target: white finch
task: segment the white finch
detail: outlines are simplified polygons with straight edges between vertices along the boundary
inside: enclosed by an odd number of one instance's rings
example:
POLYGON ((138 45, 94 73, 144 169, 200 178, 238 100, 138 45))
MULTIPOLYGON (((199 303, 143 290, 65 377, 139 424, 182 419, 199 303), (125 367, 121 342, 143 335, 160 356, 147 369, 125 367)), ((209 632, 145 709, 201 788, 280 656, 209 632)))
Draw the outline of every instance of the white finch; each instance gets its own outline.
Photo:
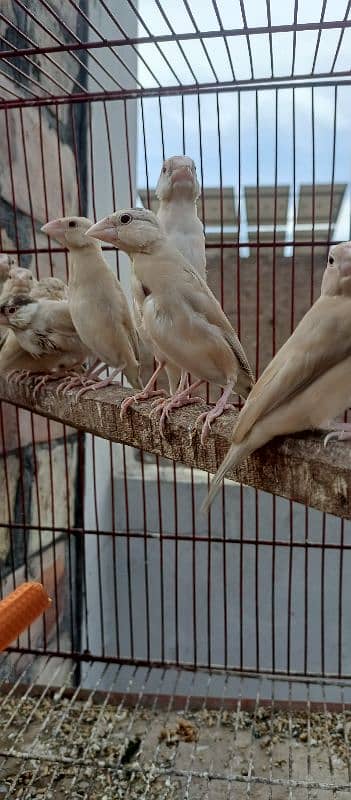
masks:
POLYGON ((8 277, 11 268, 17 266, 17 259, 13 256, 4 253, 0 253, 0 294, 4 284, 8 277))
POLYGON ((38 283, 29 269, 13 266, 9 271, 8 276, 3 286, 1 296, 1 301, 5 301, 6 298, 12 294, 16 293, 24 295, 30 293, 38 283))
POLYGON ((188 394, 205 381, 224 387, 223 395, 212 409, 201 416, 204 420, 202 440, 206 437, 212 420, 219 416, 228 406, 228 399, 234 388, 246 399, 254 381, 252 371, 237 335, 206 283, 165 236, 155 215, 150 211, 142 209, 126 209, 118 211, 91 227, 87 234, 108 242, 125 251, 133 258, 133 267, 136 275, 142 284, 145 297, 142 309, 143 327, 165 363, 169 361, 185 372, 189 372, 198 378, 192 386, 168 400, 163 409, 160 424, 162 431, 162 422, 171 410, 193 401, 188 394))
POLYGON ((67 371, 81 367, 88 357, 87 349, 80 339, 72 323, 67 301, 37 300, 27 294, 19 295, 13 294, 0 304, 0 326, 10 328, 9 333, 0 353, 0 373, 24 371, 24 377, 29 377, 30 373, 46 373, 37 384, 34 395, 39 387, 51 379, 61 379, 62 375, 67 376, 67 371))
POLYGON ((95 387, 91 385, 92 372, 88 373, 89 377, 87 388, 101 388, 111 383, 116 373, 123 371, 134 389, 141 389, 138 338, 125 295, 119 282, 104 259, 100 244, 84 235, 91 226, 91 220, 81 217, 72 216, 51 221, 42 227, 42 231, 54 238, 70 250, 69 273, 69 307, 74 325, 81 339, 95 358, 114 369, 110 377, 103 381, 96 381, 95 387))
POLYGON ((21 347, 36 358, 56 353, 60 359, 60 354, 66 357, 65 361, 74 364, 83 362, 87 356, 88 350, 81 341, 73 325, 67 301, 58 301, 42 299, 38 300, 26 295, 13 295, 0 305, 0 325, 8 327, 14 332, 21 347))
MULTIPOLYGON (((205 241, 202 224, 197 214, 197 202, 200 192, 194 161, 187 156, 174 156, 164 161, 162 166, 156 189, 156 194, 160 202, 157 217, 162 228, 169 240, 202 277, 206 281, 206 266, 205 241)), ((126 399, 123 404, 122 413, 135 401, 146 399, 158 393, 153 391, 159 373, 164 365, 168 376, 171 395, 175 392, 179 384, 181 374, 179 368, 174 364, 169 363, 163 364, 158 351, 154 353, 158 364, 154 373, 141 393, 126 399)), ((134 314, 139 334, 145 344, 150 346, 146 339, 146 334, 142 324, 142 310, 145 297, 140 281, 132 268, 131 284, 133 296, 134 314)))
POLYGON ((228 469, 239 464, 253 452, 278 435, 283 435, 310 429, 332 430, 325 440, 325 444, 331 438, 345 439, 351 438, 350 425, 343 423, 332 423, 333 418, 345 410, 351 398, 351 241, 331 247, 322 283, 322 294, 302 319, 293 333, 266 368, 252 390, 236 421, 230 448, 213 480, 209 494, 203 506, 204 511, 210 506, 228 469))

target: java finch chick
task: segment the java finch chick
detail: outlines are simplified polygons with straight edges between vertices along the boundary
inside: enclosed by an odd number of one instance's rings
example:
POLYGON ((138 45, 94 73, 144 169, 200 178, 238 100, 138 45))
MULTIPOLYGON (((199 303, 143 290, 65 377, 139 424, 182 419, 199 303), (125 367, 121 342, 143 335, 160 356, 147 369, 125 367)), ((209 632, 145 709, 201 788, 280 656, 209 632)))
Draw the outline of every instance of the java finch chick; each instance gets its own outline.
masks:
POLYGON ((7 255, 9 254, 0 253, 0 294, 4 284, 8 277, 11 268, 17 266, 17 259, 13 256, 7 255))
POLYGON ((29 377, 31 373, 41 373, 41 378, 34 391, 34 396, 41 385, 52 379, 60 379, 67 376, 67 371, 81 367, 88 357, 87 349, 80 340, 73 325, 68 307, 68 303, 64 301, 36 300, 28 295, 13 295, 0 305, 0 325, 9 328, 9 333, 0 354, 0 373, 23 372, 16 375, 16 380, 29 377))
POLYGON ((325 440, 325 444, 331 438, 345 439, 351 437, 351 425, 344 423, 332 423, 333 418, 345 410, 351 400, 351 241, 331 247, 329 254, 328 264, 323 277, 321 295, 298 325, 293 333, 261 375, 239 415, 233 433, 233 442, 213 480, 209 494, 203 506, 203 510, 208 509, 218 490, 222 479, 229 468, 239 464, 255 450, 261 447, 276 436, 312 429, 332 430, 325 440))
MULTIPOLYGON (((167 235, 169 240, 202 277, 206 281, 206 266, 205 241, 202 224, 197 214, 197 207, 196 203, 200 193, 200 188, 196 173, 196 167, 194 161, 187 156, 174 156, 164 161, 156 188, 156 194, 160 202, 157 217, 163 230, 167 235)), ((122 414, 135 401, 147 399, 155 394, 154 389, 159 372, 165 366, 168 377, 171 395, 175 392, 178 386, 180 378, 180 371, 176 365, 168 363, 162 364, 158 352, 154 353, 158 364, 156 370, 141 393, 126 399, 122 405, 122 414)), ((140 337, 144 339, 145 345, 150 344, 146 341, 142 321, 142 310, 145 297, 142 284, 132 268, 131 284, 132 288, 135 319, 140 337)))
POLYGON ((24 294, 28 294, 35 288, 38 283, 29 269, 14 266, 10 270, 7 278, 3 286, 1 296, 1 300, 3 301, 12 294, 16 293, 24 295, 24 294))
POLYGON ((91 220, 81 217, 67 217, 48 222, 41 230, 70 250, 69 273, 69 306, 73 322, 80 337, 90 351, 98 360, 115 369, 110 377, 103 381, 96 381, 95 386, 90 385, 94 373, 90 372, 87 388, 101 388, 111 383, 118 372, 123 371, 133 388, 141 390, 138 338, 125 295, 119 282, 104 259, 100 244, 93 239, 85 236, 86 231, 91 227, 91 220))
POLYGON ((172 361, 182 372, 189 372, 198 378, 192 386, 168 400, 162 411, 160 427, 172 408, 178 408, 192 401, 187 395, 205 381, 223 387, 224 391, 214 408, 202 415, 204 419, 202 441, 206 438, 211 422, 228 407, 228 399, 234 388, 246 399, 254 381, 250 366, 236 333, 206 283, 165 236, 155 215, 150 211, 142 209, 125 209, 117 212, 93 226, 88 232, 88 236, 94 236, 108 242, 125 251, 132 257, 135 273, 143 286, 145 297, 142 309, 143 325, 148 336, 165 362, 172 361))
POLYGON ((57 301, 44 299, 38 300, 26 295, 13 295, 0 305, 0 324, 8 327, 14 332, 21 347, 36 358, 46 355, 56 354, 58 359, 62 358, 60 363, 67 365, 80 364, 87 358, 88 350, 79 338, 72 321, 67 301, 57 301))

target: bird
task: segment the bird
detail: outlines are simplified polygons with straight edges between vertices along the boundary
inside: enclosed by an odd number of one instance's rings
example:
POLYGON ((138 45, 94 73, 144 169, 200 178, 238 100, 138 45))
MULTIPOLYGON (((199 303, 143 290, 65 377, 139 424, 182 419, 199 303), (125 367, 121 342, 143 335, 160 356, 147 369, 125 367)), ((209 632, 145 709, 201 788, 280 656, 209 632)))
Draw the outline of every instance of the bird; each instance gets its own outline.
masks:
POLYGON ((61 380, 62 376, 67 376, 67 371, 81 368, 88 356, 88 351, 81 341, 72 323, 67 301, 58 301, 43 299, 35 299, 28 295, 13 294, 0 304, 0 326, 9 328, 9 333, 0 354, 0 374, 9 373, 10 377, 18 381, 28 377, 33 373, 40 373, 40 380, 35 389, 40 388, 45 382, 54 378, 61 380))
POLYGON ((200 193, 200 186, 197 178, 195 162, 188 156, 173 156, 163 162, 156 189, 156 195, 160 202, 157 217, 162 228, 172 243, 182 254, 204 280, 206 280, 206 266, 205 239, 202 224, 197 214, 197 203, 200 193))
POLYGON ((48 276, 40 279, 36 284, 31 291, 31 296, 37 299, 67 300, 68 300, 68 287, 66 283, 59 278, 52 276, 48 276))
POLYGON ((11 256, 5 253, 0 253, 0 294, 3 286, 9 275, 10 269, 15 266, 17 266, 17 259, 13 256, 11 256))
MULTIPOLYGON (((86 388, 101 388, 110 384, 117 373, 123 371, 132 387, 138 390, 143 388, 140 376, 139 341, 127 300, 120 283, 110 269, 102 254, 101 244, 85 236, 86 231, 92 226, 92 221, 84 217, 70 216, 50 221, 42 227, 42 231, 70 250, 69 271, 69 308, 74 325, 81 339, 96 359, 103 364, 113 368, 111 375, 103 381, 97 381, 98 375, 104 367, 94 372, 95 366, 87 375, 89 381, 86 388), (95 386, 90 383, 93 376, 97 377, 95 386)), ((76 396, 83 394, 84 386, 76 396)))
POLYGON ((34 276, 30 269, 14 266, 9 271, 8 276, 5 282, 0 296, 2 300, 11 295, 17 293, 22 295, 29 294, 37 299, 43 298, 56 300, 68 298, 68 287, 61 279, 51 276, 42 278, 38 281, 34 276))
MULTIPOLYGON (((163 162, 156 189, 156 195, 160 201, 157 216, 161 226, 171 242, 202 277, 206 281, 206 265, 205 242, 203 226, 197 214, 197 200, 200 194, 200 188, 196 173, 196 165, 189 156, 172 156, 163 162)), ((170 393, 174 394, 179 384, 181 373, 177 365, 167 362, 163 365, 158 353, 155 351, 156 369, 141 393, 127 398, 123 401, 121 409, 122 417, 129 407, 134 403, 165 392, 154 390, 157 378, 164 365, 168 376, 170 393)), ((146 335, 142 323, 142 311, 145 298, 141 282, 132 267, 131 280, 134 315, 139 334, 147 348, 151 349, 151 343, 147 341, 146 335)), ((185 388, 186 381, 185 377, 180 389, 185 388)))
POLYGON ((351 398, 351 242, 344 242, 330 247, 327 266, 323 275, 320 296, 308 311, 258 379, 237 418, 228 452, 213 479, 209 493, 202 507, 203 512, 208 510, 227 471, 249 457, 252 452, 266 444, 276 436, 290 434, 309 429, 321 429, 330 433, 325 437, 325 446, 331 438, 344 439, 351 438, 351 424, 333 422, 333 418, 345 410, 351 398))
POLYGON ((204 381, 223 387, 223 394, 214 407, 200 416, 203 423, 201 438, 204 443, 210 429, 211 422, 228 408, 228 399, 234 387, 243 398, 247 397, 254 383, 254 377, 246 355, 237 335, 218 302, 204 280, 172 244, 164 233, 155 214, 149 210, 128 208, 117 211, 91 227, 87 232, 87 238, 92 236, 113 244, 133 257, 133 268, 143 287, 145 297, 142 309, 143 327, 165 363, 170 360, 184 373, 189 372, 198 379, 189 387, 177 393, 164 404, 160 420, 160 431, 163 432, 163 423, 170 411, 194 401, 189 395, 204 381))
POLYGON ((14 266, 8 271, 8 276, 2 287, 1 300, 3 301, 12 294, 16 293, 24 295, 25 294, 29 294, 35 287, 38 283, 29 269, 16 266, 14 266))
MULTIPOLYGON (((14 295, 18 294, 23 296, 25 295, 30 296, 36 299, 62 299, 67 298, 67 287, 65 283, 58 278, 52 277, 43 278, 38 281, 29 269, 16 266, 12 266, 8 273, 8 276, 3 285, 2 291, 0 295, 0 303, 4 303, 14 295)), ((0 331, 0 348, 1 348, 8 334, 8 330, 4 327, 0 331)))
MULTIPOLYGON (((8 279, 11 268, 17 265, 17 259, 13 256, 11 256, 5 253, 0 253, 0 297, 4 287, 8 279)), ((2 329, 0 332, 0 349, 1 349, 6 339, 7 335, 6 329, 2 329)))

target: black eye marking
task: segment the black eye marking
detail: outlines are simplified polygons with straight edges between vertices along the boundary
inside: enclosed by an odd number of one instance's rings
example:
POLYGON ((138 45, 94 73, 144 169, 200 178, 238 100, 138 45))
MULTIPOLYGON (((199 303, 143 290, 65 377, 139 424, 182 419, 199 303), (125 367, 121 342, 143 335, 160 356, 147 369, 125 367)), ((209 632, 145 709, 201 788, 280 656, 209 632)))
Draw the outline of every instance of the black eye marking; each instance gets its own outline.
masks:
POLYGON ((165 166, 163 166, 162 171, 164 173, 166 173, 167 170, 165 166))
POLYGON ((123 224, 127 224, 131 222, 132 221, 132 217, 130 214, 124 213, 126 214, 122 214, 120 218, 120 222, 123 224))
POLYGON ((329 256, 328 263, 332 265, 334 262, 334 258, 333 256, 329 256))
POLYGON ((70 221, 69 222, 69 227, 71 228, 76 227, 76 222, 72 220, 70 221))
POLYGON ((17 309, 16 306, 11 306, 7 308, 8 315, 9 313, 10 315, 15 313, 17 309))
POLYGON ((143 284, 142 283, 142 287, 145 297, 149 296, 151 293, 151 291, 143 284))

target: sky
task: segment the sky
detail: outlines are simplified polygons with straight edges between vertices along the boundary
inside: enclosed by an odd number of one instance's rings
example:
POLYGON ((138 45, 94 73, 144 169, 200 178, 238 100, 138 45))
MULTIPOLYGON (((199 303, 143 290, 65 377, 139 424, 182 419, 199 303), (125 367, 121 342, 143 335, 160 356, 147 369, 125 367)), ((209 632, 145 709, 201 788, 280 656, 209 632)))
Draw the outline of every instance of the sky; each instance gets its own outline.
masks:
MULTIPOLYGON (((314 169, 316 182, 330 182, 334 171, 334 180, 349 183, 351 164, 350 109, 351 87, 317 87, 313 89, 314 123, 312 119, 312 89, 300 87, 293 91, 287 88, 278 90, 278 100, 274 89, 259 90, 257 97, 258 117, 256 113, 256 92, 240 93, 240 169, 242 185, 275 184, 275 154, 277 145, 277 183, 293 185, 294 171, 296 188, 302 183, 312 182, 314 169), (335 153, 333 148, 335 111, 336 115, 335 153), (293 121, 293 103, 295 103, 295 127, 293 121), (277 143, 276 138, 276 112, 277 116, 277 143)), ((221 174, 223 186, 233 186, 236 195, 239 188, 239 102, 237 91, 201 96, 199 104, 196 95, 184 98, 185 152, 194 158, 205 186, 219 186, 221 174), (200 156, 200 130, 203 156, 201 171, 200 156)), ((182 104, 180 96, 143 100, 147 151, 146 155, 150 186, 155 186, 162 161, 162 131, 166 157, 182 152, 182 104)), ((295 75, 311 72, 318 32, 298 32, 296 40, 295 75)), ((293 34, 281 33, 273 36, 274 72, 276 76, 289 74, 291 70, 293 34)), ((329 30, 322 33, 314 72, 328 72, 331 67, 341 31, 329 30)), ((245 37, 233 37, 227 39, 237 80, 245 80, 250 78, 248 50, 245 37)), ((199 42, 193 40, 183 43, 184 49, 199 82, 213 81, 214 77, 199 42)), ((264 78, 270 75, 269 39, 265 34, 251 37, 252 54, 255 76, 264 78)), ((140 51, 162 85, 175 85, 175 79, 154 45, 143 45, 140 51)), ((162 4, 176 32, 192 32, 194 28, 182 0, 163 0, 162 4)), ((224 43, 217 39, 208 39, 206 44, 219 80, 231 80, 231 70, 224 43)), ((191 9, 200 30, 215 30, 219 27, 211 0, 192 0, 191 9)), ((153 34, 162 34, 170 32, 157 7, 155 0, 139 0, 139 11, 153 34)), ((192 83, 193 79, 176 43, 161 46, 182 83, 192 83)), ((243 26, 238 0, 217 0, 224 27, 234 28, 243 26)), ((270 0, 272 25, 292 24, 294 3, 290 0, 270 0)), ((245 0, 247 24, 251 26, 267 25, 266 3, 262 0, 245 0)), ((322 0, 299 0, 298 22, 318 22, 321 14, 322 0)), ((351 30, 346 28, 334 70, 350 69, 351 30)), ((346 9, 346 0, 327 0, 325 20, 343 19, 346 9)), ((146 168, 141 125, 139 119, 138 186, 146 186, 146 168)), ((349 234, 350 202, 347 196, 340 216, 339 239, 349 234)), ((156 86, 155 81, 143 65, 139 64, 139 78, 144 86, 156 86)), ((140 23, 138 35, 147 35, 140 23)))

